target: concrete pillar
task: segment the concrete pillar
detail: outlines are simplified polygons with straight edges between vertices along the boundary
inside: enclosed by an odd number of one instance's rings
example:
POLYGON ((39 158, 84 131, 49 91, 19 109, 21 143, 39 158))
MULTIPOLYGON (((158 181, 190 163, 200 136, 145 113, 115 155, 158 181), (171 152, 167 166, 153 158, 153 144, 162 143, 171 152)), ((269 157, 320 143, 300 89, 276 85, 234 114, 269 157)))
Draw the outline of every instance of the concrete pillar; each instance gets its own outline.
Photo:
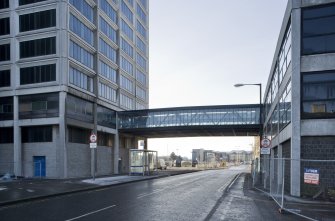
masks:
POLYGON ((13 110, 14 120, 14 172, 16 176, 23 176, 22 169, 22 152, 21 133, 21 129, 19 125, 19 100, 18 96, 14 96, 13 99, 14 106, 13 110))
POLYGON ((142 139, 144 140, 144 149, 147 150, 148 150, 148 142, 147 138, 142 139))
POLYGON ((119 172, 119 166, 118 168, 119 160, 119 136, 118 131, 114 136, 114 143, 113 147, 114 151, 114 174, 118 174, 119 172))
POLYGON ((67 144, 66 137, 67 130, 66 121, 66 92, 60 92, 59 105, 59 145, 57 148, 59 149, 58 153, 59 159, 59 176, 65 178, 69 177, 68 176, 67 171, 67 147, 66 142, 67 144))
POLYGON ((291 122, 292 126, 291 149, 291 158, 294 160, 291 160, 291 195, 300 197, 300 180, 301 176, 300 172, 301 164, 300 160, 301 144, 301 135, 300 131, 301 125, 301 108, 300 106, 301 96, 300 71, 301 35, 300 31, 301 23, 301 8, 297 9, 293 9, 291 14, 292 36, 292 74, 291 78, 292 84, 292 101, 291 122))

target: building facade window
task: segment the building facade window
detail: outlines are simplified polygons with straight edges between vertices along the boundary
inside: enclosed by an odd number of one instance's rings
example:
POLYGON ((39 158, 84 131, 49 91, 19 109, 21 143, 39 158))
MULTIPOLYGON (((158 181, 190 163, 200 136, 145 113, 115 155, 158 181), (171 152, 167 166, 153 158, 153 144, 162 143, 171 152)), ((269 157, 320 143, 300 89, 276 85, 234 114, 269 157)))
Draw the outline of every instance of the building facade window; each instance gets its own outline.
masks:
POLYGON ((145 105, 138 102, 136 102, 136 110, 139 110, 146 109, 146 106, 145 105))
POLYGON ((128 7, 124 1, 125 0, 121 0, 121 11, 132 25, 133 23, 133 14, 132 12, 128 7))
POLYGON ((127 0, 127 1, 131 6, 132 8, 134 5, 134 0, 127 0))
POLYGON ((97 119, 98 125, 104 126, 116 129, 116 112, 110 109, 100 106, 98 106, 97 109, 97 119))
POLYGON ((133 109, 133 99, 123 94, 120 94, 120 106, 125 108, 128 109, 133 109))
POLYGON ((331 53, 335 52, 335 4, 328 5, 315 7, 302 8, 302 55, 306 55, 326 53, 331 53))
POLYGON ((84 0, 69 0, 70 4, 74 6, 77 10, 81 12, 87 19, 93 23, 94 19, 94 17, 93 8, 84 0))
POLYGON ((286 73, 291 62, 292 53, 291 46, 291 27, 290 22, 288 22, 289 24, 286 31, 283 39, 282 42, 280 50, 278 54, 277 61, 274 70, 272 74, 272 79, 268 90, 266 95, 265 96, 265 116, 271 115, 270 110, 273 103, 275 99, 278 94, 279 89, 282 82, 286 73))
POLYGON ((9 120, 13 120, 13 97, 0 97, 0 121, 9 120))
POLYGON ((31 127, 22 127, 21 134, 22 132, 22 137, 21 139, 22 143, 26 143, 45 142, 51 142, 53 141, 52 130, 52 126, 33 126, 31 127))
POLYGON ((13 127, 0 127, 0 144, 11 143, 13 143, 14 139, 12 138, 14 138, 14 134, 13 127))
POLYGON ((55 81, 56 79, 56 64, 50 64, 46 65, 38 66, 22 68, 20 70, 20 83, 21 85, 47 82, 55 81))
POLYGON ((146 81, 147 82, 146 78, 146 74, 145 74, 141 71, 137 69, 136 70, 136 80, 142 84, 142 85, 146 86, 147 85, 146 81))
POLYGON ((19 4, 20 6, 23 5, 31 4, 39 2, 45 1, 47 0, 19 0, 19 4))
POLYGON ((116 24, 117 24, 117 13, 114 9, 108 2, 107 0, 100 0, 100 6, 102 7, 100 7, 105 14, 116 24))
POLYGON ((70 95, 68 95, 66 99, 66 116, 69 118, 77 120, 86 122, 91 123, 93 122, 93 103, 77 97, 70 95))
POLYGON ((146 40, 147 40, 147 32, 144 26, 137 20, 136 27, 137 30, 142 37, 146 40))
POLYGON ((94 42, 94 40, 93 31, 83 23, 76 17, 72 14, 70 14, 70 30, 74 32, 77 35, 84 40, 89 44, 93 46, 94 42))
POLYGON ((146 11, 148 9, 147 4, 147 0, 140 0, 141 5, 145 8, 146 11))
POLYGON ((99 82, 98 88, 99 96, 106 99, 111 101, 115 103, 117 100, 116 94, 116 90, 113 88, 103 83, 99 82))
POLYGON ((40 94, 28 95, 20 96, 19 99, 19 119, 28 119, 41 118, 58 117, 59 109, 59 97, 58 93, 50 93, 46 94, 40 94))
POLYGON ((87 75, 80 71, 74 68, 70 67, 69 70, 69 80, 70 84, 72 84, 85 90, 91 92, 93 92, 93 79, 87 75))
POLYGON ((10 70, 1 70, 0 73, 0 87, 9 87, 10 85, 10 70))
POLYGON ((97 144, 99 146, 103 146, 112 147, 113 145, 113 135, 108 133, 98 131, 97 137, 98 136, 99 138, 97 144))
POLYGON ((143 10, 137 2, 137 6, 136 8, 137 14, 143 23, 147 25, 147 16, 143 10))
POLYGON ((128 55, 132 58, 133 58, 133 48, 126 40, 121 37, 121 49, 128 55))
POLYGON ((133 41, 133 31, 131 27, 122 19, 121 20, 121 31, 127 36, 129 40, 133 41))
POLYGON ((121 56, 121 69, 132 76, 133 76, 133 65, 125 58, 121 56))
POLYGON ((113 27, 109 25, 107 21, 106 21, 101 17, 99 17, 100 27, 101 31, 111 40, 115 43, 117 43, 117 36, 116 32, 113 27))
POLYGON ((76 43, 72 41, 70 41, 70 47, 69 51, 70 57, 71 57, 88 67, 92 69, 93 69, 93 55, 85 49, 81 47, 76 43))
POLYGON ((287 31, 286 30, 285 38, 283 41, 279 55, 278 60, 277 66, 278 72, 279 85, 280 85, 282 81, 291 62, 292 55, 291 44, 292 40, 291 33, 291 27, 290 25, 287 31))
POLYGON ((56 9, 52 9, 50 10, 37 12, 28 14, 20 15, 19 18, 19 26, 20 32, 22 32, 40 29, 52 27, 56 27, 56 9))
POLYGON ((285 126, 291 122, 291 99, 292 101, 291 92, 291 81, 289 81, 289 82, 286 86, 280 98, 279 109, 279 130, 282 130, 285 126))
POLYGON ((113 82, 116 83, 117 75, 117 74, 116 70, 100 60, 99 59, 100 70, 100 74, 108 79, 113 82))
POLYGON ((25 58, 39 56, 55 54, 56 52, 56 37, 51 37, 47 38, 33 40, 20 42, 20 58, 25 58))
POLYGON ((10 59, 10 44, 3 44, 5 45, 0 45, 0 62, 3 61, 9 61, 10 59))
POLYGON ((137 54, 136 61, 137 65, 138 65, 144 69, 145 71, 147 68, 146 62, 147 64, 146 59, 144 59, 138 52, 137 54))
POLYGON ((115 63, 116 63, 116 58, 117 58, 116 54, 116 50, 110 46, 110 45, 100 38, 99 39, 99 49, 102 54, 104 54, 104 55, 115 63))
POLYGON ((137 36, 136 39, 136 47, 145 55, 147 55, 147 47, 145 43, 137 36))
POLYGON ((145 90, 140 87, 136 86, 136 96, 142 99, 142 100, 146 101, 146 90, 145 90))
POLYGON ((120 87, 125 90, 131 93, 134 93, 134 87, 133 82, 126 77, 122 75, 120 75, 120 87))
POLYGON ((0 3, 0 9, 10 8, 9 7, 9 0, 1 0, 0 3))
POLYGON ((0 21, 0 35, 6 35, 10 34, 10 21, 9 17, 5 18, 1 18, 0 21))
POLYGON ((69 142, 72 143, 88 144, 89 143, 89 139, 88 139, 90 135, 91 131, 88 129, 81 128, 69 126, 68 128, 68 132, 69 142))
POLYGON ((324 71, 322 72, 311 72, 302 74, 302 118, 335 118, 335 71, 324 71))

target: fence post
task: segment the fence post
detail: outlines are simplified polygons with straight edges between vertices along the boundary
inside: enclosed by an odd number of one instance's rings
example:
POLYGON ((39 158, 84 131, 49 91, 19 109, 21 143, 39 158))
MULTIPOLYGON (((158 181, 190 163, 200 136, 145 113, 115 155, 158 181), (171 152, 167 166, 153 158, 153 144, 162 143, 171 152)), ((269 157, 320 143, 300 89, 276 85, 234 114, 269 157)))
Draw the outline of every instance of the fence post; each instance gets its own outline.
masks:
POLYGON ((282 165, 282 194, 281 205, 281 209, 285 208, 284 207, 284 198, 285 182, 285 158, 282 158, 282 162, 283 160, 282 165))

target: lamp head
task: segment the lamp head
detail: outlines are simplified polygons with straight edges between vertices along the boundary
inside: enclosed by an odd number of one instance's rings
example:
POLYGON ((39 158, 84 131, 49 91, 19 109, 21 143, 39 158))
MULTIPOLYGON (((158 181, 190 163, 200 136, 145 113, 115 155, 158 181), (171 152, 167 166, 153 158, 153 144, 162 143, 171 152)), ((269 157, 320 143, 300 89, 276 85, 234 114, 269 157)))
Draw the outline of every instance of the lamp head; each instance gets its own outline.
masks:
POLYGON ((235 84, 234 87, 240 87, 244 86, 244 84, 235 84))

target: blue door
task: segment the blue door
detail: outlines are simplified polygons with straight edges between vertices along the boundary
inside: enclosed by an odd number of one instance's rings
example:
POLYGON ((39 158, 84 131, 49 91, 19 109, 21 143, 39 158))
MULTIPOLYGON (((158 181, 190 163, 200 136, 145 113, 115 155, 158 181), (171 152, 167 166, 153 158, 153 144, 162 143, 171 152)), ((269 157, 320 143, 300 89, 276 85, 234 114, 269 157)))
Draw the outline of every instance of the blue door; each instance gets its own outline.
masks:
POLYGON ((34 165, 34 176, 37 177, 45 177, 46 175, 46 161, 45 156, 35 156, 33 157, 34 165))

